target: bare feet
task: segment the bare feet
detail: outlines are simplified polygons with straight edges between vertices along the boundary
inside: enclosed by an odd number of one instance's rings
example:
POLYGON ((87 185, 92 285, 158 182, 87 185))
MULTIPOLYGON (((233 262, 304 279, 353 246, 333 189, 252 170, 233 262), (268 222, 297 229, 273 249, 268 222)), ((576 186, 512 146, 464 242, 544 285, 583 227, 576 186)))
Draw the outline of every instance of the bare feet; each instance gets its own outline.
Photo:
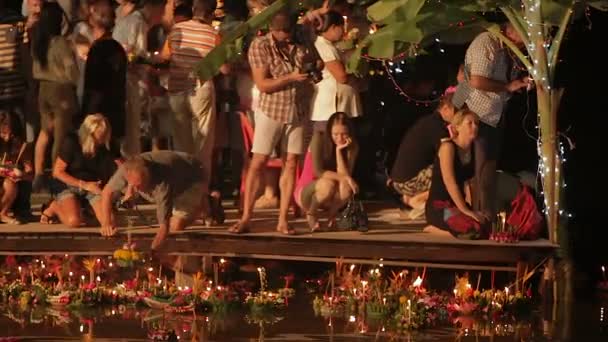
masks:
POLYGON ((241 234, 248 233, 250 230, 249 225, 249 221, 245 220, 239 220, 239 221, 229 228, 228 227, 228 232, 234 234, 241 234))
POLYGON ((277 231, 285 235, 294 235, 296 234, 295 230, 291 227, 289 225, 286 221, 285 223, 279 223, 277 227, 277 231))
POLYGON ((115 227, 111 226, 103 226, 100 228, 100 232, 102 236, 106 237, 110 237, 116 234, 117 230, 115 227))
POLYGON ((165 241, 168 234, 168 233, 167 229, 159 229, 152 243, 150 248, 154 251, 158 249, 165 241))
POLYGON ((455 238, 452 234, 447 231, 443 230, 431 225, 427 226, 426 226, 423 231, 426 233, 429 233, 438 236, 453 238, 455 238))

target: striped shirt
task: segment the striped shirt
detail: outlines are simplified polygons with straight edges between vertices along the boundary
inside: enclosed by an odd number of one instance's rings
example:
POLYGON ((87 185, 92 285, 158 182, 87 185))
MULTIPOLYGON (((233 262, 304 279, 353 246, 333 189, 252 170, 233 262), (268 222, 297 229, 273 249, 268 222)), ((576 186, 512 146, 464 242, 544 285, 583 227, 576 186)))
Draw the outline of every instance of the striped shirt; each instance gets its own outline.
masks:
POLYGON ((172 29, 167 39, 167 43, 171 54, 170 61, 170 71, 168 85, 168 91, 171 93, 178 93, 194 89, 196 86, 197 78, 194 72, 194 68, 219 42, 219 36, 216 30, 211 26, 196 19, 186 21, 176 24, 172 29))
POLYGON ((27 38, 26 37, 23 18, 17 15, 12 15, 7 9, 7 12, 0 14, 0 101, 13 100, 24 96, 26 89, 26 84, 22 68, 21 49, 27 38))

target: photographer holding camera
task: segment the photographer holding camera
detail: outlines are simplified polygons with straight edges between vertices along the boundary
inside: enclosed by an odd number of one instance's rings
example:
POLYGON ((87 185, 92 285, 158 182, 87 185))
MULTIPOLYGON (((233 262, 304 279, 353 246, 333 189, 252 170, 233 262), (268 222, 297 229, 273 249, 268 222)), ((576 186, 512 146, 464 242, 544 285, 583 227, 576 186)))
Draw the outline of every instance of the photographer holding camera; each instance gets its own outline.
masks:
MULTIPOLYGON (((311 114, 311 120, 313 121, 315 134, 324 131, 328 120, 331 115, 336 112, 344 112, 350 117, 356 117, 361 115, 361 106, 358 91, 348 84, 349 78, 347 74, 339 52, 335 45, 338 42, 343 39, 345 22, 343 17, 337 12, 332 10, 324 14, 321 21, 322 25, 317 30, 318 35, 316 38, 314 45, 324 65, 320 73, 322 78, 319 81, 315 80, 315 87, 312 99, 311 114)), ((311 70, 304 69, 311 74, 311 70)))

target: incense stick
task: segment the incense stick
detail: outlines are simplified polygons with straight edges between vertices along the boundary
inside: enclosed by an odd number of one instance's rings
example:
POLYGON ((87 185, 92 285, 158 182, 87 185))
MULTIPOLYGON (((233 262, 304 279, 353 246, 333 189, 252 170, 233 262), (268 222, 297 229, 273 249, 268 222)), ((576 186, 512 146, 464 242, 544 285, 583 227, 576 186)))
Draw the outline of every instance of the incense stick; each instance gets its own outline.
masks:
POLYGON ((19 153, 16 160, 14 164, 16 165, 18 164, 23 153, 25 149, 27 143, 24 142, 21 146, 19 153))

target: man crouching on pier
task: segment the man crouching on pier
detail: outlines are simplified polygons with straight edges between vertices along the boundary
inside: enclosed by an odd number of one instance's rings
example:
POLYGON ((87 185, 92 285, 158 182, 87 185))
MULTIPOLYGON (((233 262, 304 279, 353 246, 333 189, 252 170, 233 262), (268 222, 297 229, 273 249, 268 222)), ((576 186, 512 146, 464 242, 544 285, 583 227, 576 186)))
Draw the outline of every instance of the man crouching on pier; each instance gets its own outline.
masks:
POLYGON ((203 209, 203 199, 206 195, 203 179, 202 167, 200 162, 187 153, 168 151, 157 151, 143 153, 128 160, 122 164, 103 189, 101 198, 102 216, 103 220, 101 231, 102 236, 111 236, 117 233, 112 213, 112 204, 114 199, 124 193, 123 201, 127 201, 137 195, 156 204, 159 229, 152 244, 151 249, 157 249, 165 239, 169 231, 180 231, 192 223, 201 213, 203 209))

